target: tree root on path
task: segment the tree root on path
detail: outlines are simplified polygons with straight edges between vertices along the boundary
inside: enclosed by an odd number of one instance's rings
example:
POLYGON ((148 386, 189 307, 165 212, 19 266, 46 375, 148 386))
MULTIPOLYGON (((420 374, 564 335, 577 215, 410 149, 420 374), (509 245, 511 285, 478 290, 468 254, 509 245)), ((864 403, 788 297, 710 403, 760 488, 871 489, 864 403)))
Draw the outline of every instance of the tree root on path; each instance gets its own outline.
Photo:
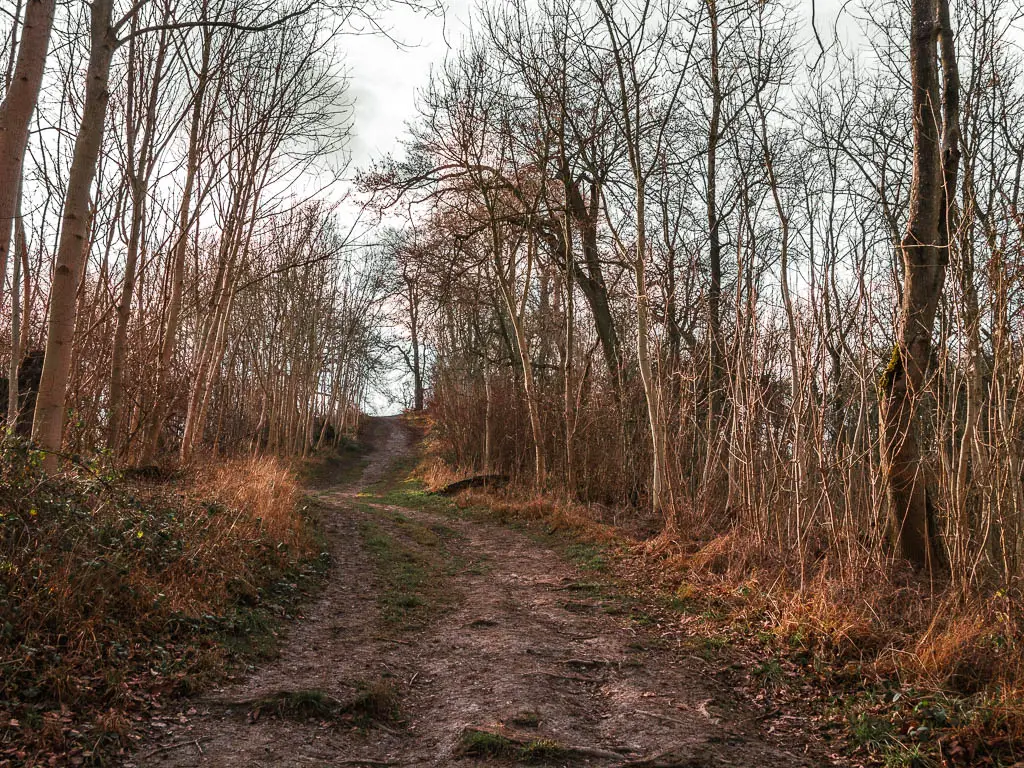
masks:
MULTIPOLYGON (((616 764, 611 768, 717 768, 723 764, 715 757, 704 754, 693 754, 694 747, 689 745, 677 745, 676 747, 645 757, 629 760, 616 764), (691 752, 687 756, 686 752, 691 752)), ((696 751, 701 752, 700 747, 696 747, 696 751)))
POLYGON ((462 733, 458 750, 463 755, 484 758, 512 758, 528 762, 557 759, 576 758, 591 758, 621 760, 623 753, 594 747, 564 745, 549 739, 537 738, 525 738, 500 728, 485 728, 467 727, 462 733))
POLYGON ((604 679, 574 675, 559 674, 545 671, 528 671, 521 673, 524 675, 535 675, 544 676, 556 679, 593 684, 601 684, 605 682, 604 679))
POLYGON ((172 751, 181 748, 189 746, 195 746, 202 755, 201 742, 211 740, 212 737, 205 736, 202 737, 190 739, 158 747, 144 754, 143 757, 147 758, 172 751))

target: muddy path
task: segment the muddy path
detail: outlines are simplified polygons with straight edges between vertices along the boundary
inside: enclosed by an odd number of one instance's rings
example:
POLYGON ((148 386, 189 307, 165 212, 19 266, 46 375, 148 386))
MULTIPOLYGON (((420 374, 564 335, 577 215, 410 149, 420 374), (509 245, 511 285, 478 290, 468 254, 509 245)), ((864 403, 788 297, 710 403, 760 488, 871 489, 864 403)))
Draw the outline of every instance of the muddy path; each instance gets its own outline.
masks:
POLYGON ((413 449, 409 432, 399 419, 380 419, 374 424, 375 447, 359 481, 315 492, 325 506, 325 526, 334 563, 324 592, 292 628, 278 658, 241 682, 182 702, 168 726, 139 747, 129 766, 424 766, 533 763, 553 766, 814 767, 830 764, 816 750, 792 738, 781 744, 766 733, 758 712, 710 672, 706 661, 623 618, 621 605, 596 579, 586 559, 571 562, 524 532, 492 523, 392 505, 374 490, 413 449))

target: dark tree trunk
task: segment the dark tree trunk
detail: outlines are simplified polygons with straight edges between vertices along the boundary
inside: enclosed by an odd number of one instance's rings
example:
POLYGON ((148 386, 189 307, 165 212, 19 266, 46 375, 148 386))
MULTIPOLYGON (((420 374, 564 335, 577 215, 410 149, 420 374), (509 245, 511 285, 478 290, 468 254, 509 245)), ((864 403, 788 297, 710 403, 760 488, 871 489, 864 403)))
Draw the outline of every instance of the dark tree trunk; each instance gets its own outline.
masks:
POLYGON ((897 343, 880 383, 880 414, 881 450, 894 531, 899 553, 917 567, 933 571, 937 565, 939 538, 927 485, 915 415, 932 350, 933 326, 949 260, 949 222, 959 163, 958 107, 959 85, 947 0, 912 0, 910 54, 912 85, 914 159, 908 228, 900 246, 905 270, 897 343), (937 46, 941 43, 941 81, 937 46))

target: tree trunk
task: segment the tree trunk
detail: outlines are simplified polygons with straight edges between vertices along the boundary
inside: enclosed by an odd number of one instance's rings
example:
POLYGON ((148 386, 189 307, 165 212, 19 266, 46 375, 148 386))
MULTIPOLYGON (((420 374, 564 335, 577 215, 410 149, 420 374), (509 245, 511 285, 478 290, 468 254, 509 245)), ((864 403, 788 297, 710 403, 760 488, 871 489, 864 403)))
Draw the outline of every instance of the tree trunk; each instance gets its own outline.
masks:
POLYGON ((26 8, 13 76, 4 99, 0 106, 0 276, 6 275, 12 229, 20 196, 20 185, 31 117, 35 109, 43 76, 56 5, 55 0, 28 0, 26 8))
POLYGON ((123 282, 118 302, 115 308, 117 319, 112 350, 109 386, 107 446, 115 455, 119 454, 121 426, 123 418, 123 373, 127 350, 127 335, 130 318, 131 303, 134 290, 143 225, 146 189, 138 180, 133 180, 132 185, 133 208, 123 282))
POLYGON ((18 380, 19 368, 22 352, 21 315, 21 270, 23 263, 23 253, 28 250, 21 211, 20 189, 16 206, 15 233, 15 247, 14 251, 11 302, 12 306, 11 323, 11 357, 8 378, 8 402, 7 418, 9 427, 14 430, 19 422, 19 385, 18 380))
POLYGON ((956 187, 959 158, 958 110, 959 90, 958 76, 947 0, 912 0, 910 51, 913 117, 914 157, 908 228, 900 246, 905 269, 896 347, 880 381, 881 455, 895 537, 900 554, 916 567, 933 572, 937 566, 939 540, 919 446, 915 414, 931 355, 934 320, 943 288, 948 260, 951 196, 956 187), (936 42, 941 41, 942 83, 940 87, 936 42))
POLYGON ((61 449, 66 394, 72 359, 72 350, 77 312, 77 294, 88 249, 88 222, 90 194, 102 142, 109 96, 108 85, 110 66, 116 43, 111 25, 112 0, 94 0, 91 9, 91 44, 85 96, 80 126, 75 144, 63 209, 61 231, 51 289, 45 356, 33 424, 33 441, 47 453, 43 464, 49 472, 57 469, 56 453, 61 449))
POLYGON ((575 317, 574 286, 572 278, 572 266, 574 262, 572 229, 567 211, 564 217, 566 251, 566 268, 563 274, 563 283, 565 291, 565 322, 563 378, 563 412, 566 468, 565 475, 566 488, 570 499, 575 498, 575 466, 574 437, 576 425, 576 413, 574 397, 573 368, 573 360, 575 341, 575 317))
POLYGON ((410 279, 407 284, 409 306, 410 310, 410 322, 412 357, 412 368, 414 393, 413 404, 414 412, 421 412, 424 408, 424 388, 419 327, 419 287, 410 279))
POLYGON ((484 381, 485 404, 484 429, 483 470, 484 474, 490 474, 492 470, 492 445, 493 399, 490 366, 486 356, 486 347, 485 349, 483 377, 484 381))
POLYGON ((171 266, 170 296, 168 300, 167 317, 159 356, 156 389, 157 398, 143 447, 140 464, 147 465, 152 463, 159 445, 159 439, 168 411, 170 399, 165 392, 176 342, 181 307, 193 191, 198 173, 201 133, 203 118, 203 105, 209 74, 211 50, 211 34, 209 30, 204 30, 202 62, 192 108, 186 176, 179 208, 178 225, 171 266))
MULTIPOLYGON (((142 82, 129 84, 127 116, 128 175, 131 194, 132 212, 123 283, 116 309, 117 320, 113 345, 109 389, 109 411, 107 446, 116 456, 120 453, 124 395, 123 378, 127 352, 128 327, 130 322, 132 297, 135 289, 140 253, 143 247, 143 231, 146 220, 146 202, 153 163, 158 101, 167 47, 166 36, 161 39, 151 78, 148 83, 148 98, 144 108, 142 135, 138 147, 138 158, 136 152, 138 129, 134 122, 133 106, 137 99, 136 89, 142 87, 142 82)), ((129 45, 129 63, 136 62, 134 37, 129 45)))
POLYGON ((652 506, 655 512, 662 512, 667 509, 666 486, 665 479, 667 467, 667 438, 663 423, 660 390, 650 358, 649 341, 650 308, 645 266, 646 242, 644 219, 644 186, 638 182, 637 199, 637 251, 634 262, 634 275, 637 294, 636 302, 637 322, 637 343, 638 365, 644 391, 652 440, 652 506))
POLYGON ((721 221, 717 204, 717 158, 723 97, 721 91, 719 67, 719 47, 717 6, 715 0, 707 0, 710 28, 710 54, 711 113, 708 129, 708 142, 706 154, 707 177, 705 202, 709 237, 709 274, 710 280, 707 301, 708 317, 707 342, 709 346, 708 370, 709 402, 709 430, 708 439, 712 440, 725 400, 722 380, 724 368, 724 345, 721 326, 722 265, 722 251, 720 229, 721 221))
MULTIPOLYGON (((622 365, 618 337, 608 298, 608 292, 601 265, 597 234, 597 223, 600 211, 600 190, 596 183, 591 185, 589 210, 584 201, 577 184, 567 182, 568 205, 580 230, 581 250, 587 269, 586 274, 573 260, 572 265, 576 280, 587 301, 594 319, 595 329, 601 342, 602 350, 611 379, 614 393, 618 394, 622 365)), ((572 260, 572 253, 566 253, 566 258, 572 260)))
MULTIPOLYGON (((498 225, 492 221, 492 242, 494 266, 501 295, 505 303, 509 319, 512 324, 518 354, 523 374, 523 385, 534 446, 535 470, 535 486, 539 489, 543 487, 546 481, 546 472, 543 441, 543 431, 535 387, 533 368, 524 321, 526 295, 529 291, 529 285, 535 246, 531 237, 529 242, 523 301, 519 303, 514 295, 515 288, 512 280, 505 277, 501 260, 501 255, 504 244, 497 230, 498 225)), ((514 262, 514 254, 509 257, 514 262)))

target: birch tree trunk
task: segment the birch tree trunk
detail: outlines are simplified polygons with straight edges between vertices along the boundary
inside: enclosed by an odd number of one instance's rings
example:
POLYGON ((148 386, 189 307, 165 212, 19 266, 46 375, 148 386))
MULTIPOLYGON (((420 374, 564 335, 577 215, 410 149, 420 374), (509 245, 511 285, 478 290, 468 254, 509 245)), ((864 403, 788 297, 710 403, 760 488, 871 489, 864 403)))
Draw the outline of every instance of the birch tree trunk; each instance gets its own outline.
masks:
POLYGON ((77 294, 88 250, 88 213, 91 190, 103 137, 109 95, 108 84, 111 61, 116 45, 111 20, 113 0, 94 0, 91 7, 90 37, 91 41, 85 96, 79 130, 74 149, 63 210, 61 231, 51 288, 46 349, 34 416, 32 437, 35 443, 46 452, 43 466, 49 471, 56 470, 64 424, 64 413, 77 313, 77 294))
POLYGON ((667 456, 667 437, 662 419, 660 390, 651 361, 649 345, 650 309, 645 260, 646 242, 646 230, 644 224, 644 186, 639 183, 637 195, 637 253, 634 258, 633 267, 636 291, 637 337, 638 365, 645 396, 649 426, 652 438, 652 506, 655 512, 665 511, 667 505, 665 476, 667 456))
MULTIPOLYGON (((634 46, 636 33, 624 33, 618 28, 609 8, 599 5, 611 43, 618 89, 616 111, 619 115, 633 184, 635 237, 632 256, 616 234, 617 245, 623 256, 631 261, 636 292, 635 303, 637 326, 636 344, 639 369, 644 392, 652 444, 652 470, 651 503, 655 512, 667 510, 667 433, 663 418, 660 387, 651 359, 650 348, 650 302, 646 273, 648 250, 646 208, 647 182, 653 167, 645 161, 647 146, 645 135, 648 131, 654 134, 659 144, 653 148, 652 157, 659 157, 661 137, 644 117, 651 82, 646 74, 642 79, 638 74, 638 61, 642 55, 634 46)), ((644 29, 651 6, 645 6, 643 15, 636 21, 638 29, 644 29)), ((677 88, 666 114, 661 117, 662 125, 667 124, 678 92, 677 88)), ((667 524, 675 524, 671 518, 667 524)))
POLYGON ((13 76, 0 108, 0 276, 6 275, 12 230, 19 200, 24 156, 26 149, 30 121, 36 106, 43 76, 56 5, 55 0, 27 0, 13 76))

